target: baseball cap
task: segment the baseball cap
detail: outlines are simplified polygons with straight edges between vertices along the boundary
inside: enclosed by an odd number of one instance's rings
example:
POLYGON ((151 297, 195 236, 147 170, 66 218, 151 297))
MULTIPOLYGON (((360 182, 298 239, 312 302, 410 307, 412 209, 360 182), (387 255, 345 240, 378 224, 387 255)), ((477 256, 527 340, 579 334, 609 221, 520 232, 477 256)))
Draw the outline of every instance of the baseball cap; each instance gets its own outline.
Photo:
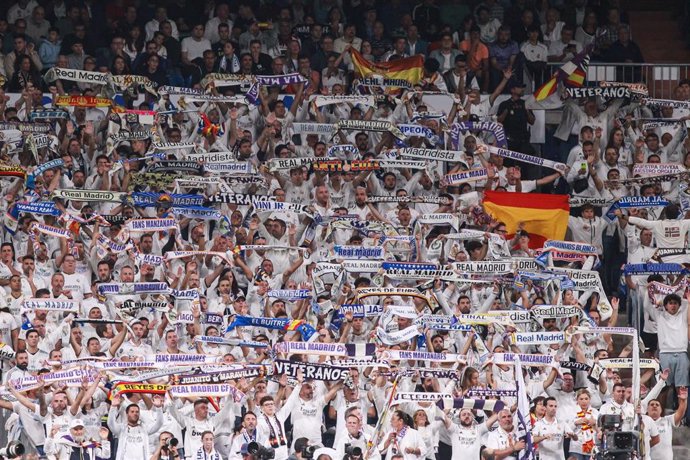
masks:
POLYGON ((83 427, 85 426, 83 420, 79 419, 74 419, 70 422, 69 427, 71 429, 79 427, 83 427))

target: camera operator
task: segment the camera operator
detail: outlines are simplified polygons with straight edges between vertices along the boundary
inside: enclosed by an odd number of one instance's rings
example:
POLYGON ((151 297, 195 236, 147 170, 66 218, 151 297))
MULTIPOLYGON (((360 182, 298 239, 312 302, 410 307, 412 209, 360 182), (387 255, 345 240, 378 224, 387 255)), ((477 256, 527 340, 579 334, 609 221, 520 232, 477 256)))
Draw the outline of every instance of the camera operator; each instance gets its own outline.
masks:
POLYGON ((306 457, 304 456, 305 452, 304 451, 309 445, 309 440, 304 437, 299 437, 294 442, 294 446, 295 452, 289 456, 287 460, 303 460, 309 458, 313 458, 313 454, 312 456, 307 455, 306 457))
POLYGON ((613 385, 612 394, 612 399, 604 404, 599 411, 599 416, 606 415, 621 415, 622 417, 621 431, 631 431, 634 429, 635 421, 635 407, 629 402, 625 400, 625 386, 621 383, 617 383, 613 385))
MULTIPOLYGON (((355 448, 359 448, 365 453, 367 449, 367 442, 374 438, 374 429, 368 425, 363 425, 360 417, 355 412, 359 413, 358 408, 351 408, 346 411, 345 417, 347 433, 339 438, 337 443, 333 447, 337 453, 337 458, 345 458, 354 459, 357 457, 347 453, 348 445, 351 450, 355 448)), ((379 451, 375 449, 369 457, 371 459, 380 459, 379 451)))
POLYGON ((159 442, 156 450, 150 458, 150 460, 179 460, 180 456, 177 449, 178 441, 171 432, 163 431, 159 436, 159 442))

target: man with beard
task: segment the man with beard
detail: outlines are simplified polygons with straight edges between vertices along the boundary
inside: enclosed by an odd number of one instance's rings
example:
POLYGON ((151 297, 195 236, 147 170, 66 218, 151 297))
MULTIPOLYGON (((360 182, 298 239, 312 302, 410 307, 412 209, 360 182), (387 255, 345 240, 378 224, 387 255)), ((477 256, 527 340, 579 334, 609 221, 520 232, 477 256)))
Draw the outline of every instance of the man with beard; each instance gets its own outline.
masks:
POLYGON ((28 353, 24 350, 23 350, 16 353, 15 358, 15 366, 7 371, 3 373, 3 384, 11 380, 15 380, 22 379, 31 375, 28 371, 28 366, 29 360, 28 353))
POLYGON ((45 449, 46 454, 53 455, 59 460, 68 460, 74 458, 79 458, 92 460, 105 459, 109 459, 111 454, 110 449, 110 443, 108 439, 109 432, 107 428, 101 427, 99 431, 100 441, 86 439, 84 435, 84 422, 80 419, 73 419, 69 426, 69 433, 58 438, 51 436, 46 440, 45 449))
POLYGON ((349 214, 357 214, 360 220, 376 220, 383 221, 385 220, 376 209, 373 204, 367 202, 367 188, 360 186, 356 188, 355 197, 355 201, 348 211, 349 214))
POLYGON ((480 458, 480 454, 483 438, 497 419, 499 414, 495 413, 483 423, 479 424, 475 423, 474 413, 469 409, 461 409, 459 416, 460 425, 455 424, 446 413, 444 421, 445 425, 451 436, 452 444, 452 450, 455 457, 461 454, 469 460, 475 460, 480 458))
POLYGON ((112 397, 112 403, 108 415, 107 423, 114 436, 118 438, 116 459, 120 460, 140 458, 150 458, 148 436, 151 434, 156 433, 163 423, 163 414, 161 408, 163 401, 161 398, 154 398, 153 401, 154 408, 153 413, 155 417, 153 423, 144 425, 140 417, 140 409, 136 403, 129 404, 122 415, 120 407, 123 400, 121 395, 118 394, 112 397))

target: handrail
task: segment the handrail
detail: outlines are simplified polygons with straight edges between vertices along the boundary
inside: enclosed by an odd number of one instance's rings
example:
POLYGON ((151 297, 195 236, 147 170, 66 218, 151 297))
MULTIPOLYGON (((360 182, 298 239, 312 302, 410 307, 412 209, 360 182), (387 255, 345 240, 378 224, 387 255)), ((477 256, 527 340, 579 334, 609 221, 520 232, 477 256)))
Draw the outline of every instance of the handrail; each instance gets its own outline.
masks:
MULTIPOLYGON (((586 79, 588 83, 595 83, 603 80, 632 83, 645 83, 649 90, 650 97, 663 98, 672 98, 680 80, 685 79, 690 79, 690 64, 676 63, 627 63, 605 62, 590 62, 586 79)), ((540 75, 532 75, 525 69, 525 81, 529 88, 536 89, 540 83, 545 81, 553 75, 564 63, 549 62, 540 75)))

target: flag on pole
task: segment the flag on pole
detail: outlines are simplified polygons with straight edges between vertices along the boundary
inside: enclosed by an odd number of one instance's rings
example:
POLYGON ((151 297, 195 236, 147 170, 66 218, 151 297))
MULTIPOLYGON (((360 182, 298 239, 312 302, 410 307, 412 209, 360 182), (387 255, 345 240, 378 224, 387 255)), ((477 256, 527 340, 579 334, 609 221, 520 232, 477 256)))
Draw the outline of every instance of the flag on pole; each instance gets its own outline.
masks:
POLYGON ((590 54, 593 49, 593 45, 589 45, 582 51, 558 69, 551 78, 535 91, 534 96, 535 100, 540 101, 546 99, 557 91, 559 81, 562 82, 567 86, 572 87, 582 87, 585 82, 590 59, 590 54))
POLYGON ((518 460, 535 460, 534 448, 532 440, 532 423, 529 410, 530 404, 527 396, 521 362, 517 353, 515 356, 515 372, 518 404, 517 417, 516 438, 525 442, 525 448, 521 450, 518 456, 518 460))

